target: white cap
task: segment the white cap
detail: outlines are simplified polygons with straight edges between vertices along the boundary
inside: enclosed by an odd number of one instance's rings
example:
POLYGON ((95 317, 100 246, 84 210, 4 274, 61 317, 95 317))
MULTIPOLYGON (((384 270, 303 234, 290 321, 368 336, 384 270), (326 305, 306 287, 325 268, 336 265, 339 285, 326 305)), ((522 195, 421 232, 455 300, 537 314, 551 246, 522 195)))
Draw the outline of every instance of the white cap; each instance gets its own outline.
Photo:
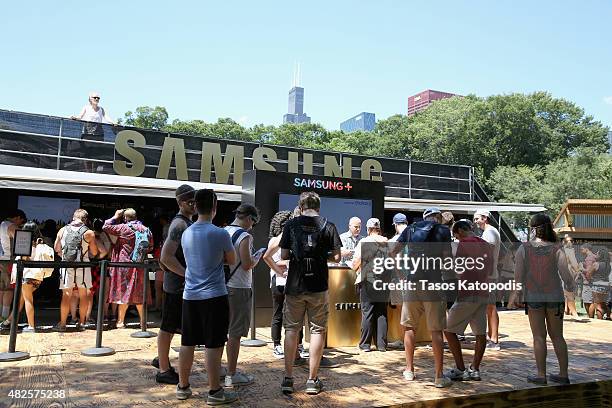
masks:
POLYGON ((89 93, 89 97, 91 98, 96 97, 98 97, 99 99, 100 95, 98 92, 94 91, 93 91, 89 93))
POLYGON ((376 228, 380 229, 380 222, 378 218, 372 218, 368 219, 366 224, 366 228, 376 228))
POLYGON ((484 216, 488 218, 486 219, 491 219, 491 212, 486 209, 481 209, 483 208, 476 210, 474 216, 484 216))

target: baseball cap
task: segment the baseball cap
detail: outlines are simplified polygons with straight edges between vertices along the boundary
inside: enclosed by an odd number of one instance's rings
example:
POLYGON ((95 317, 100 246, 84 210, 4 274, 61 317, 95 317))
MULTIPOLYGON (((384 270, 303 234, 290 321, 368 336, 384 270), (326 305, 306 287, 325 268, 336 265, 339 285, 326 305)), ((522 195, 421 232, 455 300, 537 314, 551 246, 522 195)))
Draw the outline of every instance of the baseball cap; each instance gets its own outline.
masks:
POLYGON ((396 213, 393 217, 393 222, 391 222, 395 225, 400 224, 407 224, 407 218, 405 214, 401 213, 396 213))
POLYGON ((193 200, 195 197, 195 190, 192 186, 185 184, 183 184, 176 189, 175 193, 175 197, 180 201, 186 201, 193 200))
POLYGON ((439 208, 435 207, 429 207, 431 208, 427 208, 423 213, 423 218, 427 218, 429 216, 435 214, 441 214, 441 210, 439 208))
POLYGON ((368 219, 366 224, 366 228, 380 228, 380 222, 378 218, 371 218, 369 219, 368 219))
POLYGON ((484 216, 488 218, 489 219, 491 219, 491 214, 488 210, 484 209, 479 209, 475 212, 474 216, 484 216))
POLYGON ((93 91, 89 93, 89 97, 91 98, 96 97, 98 97, 99 99, 100 95, 98 92, 94 91, 93 91))

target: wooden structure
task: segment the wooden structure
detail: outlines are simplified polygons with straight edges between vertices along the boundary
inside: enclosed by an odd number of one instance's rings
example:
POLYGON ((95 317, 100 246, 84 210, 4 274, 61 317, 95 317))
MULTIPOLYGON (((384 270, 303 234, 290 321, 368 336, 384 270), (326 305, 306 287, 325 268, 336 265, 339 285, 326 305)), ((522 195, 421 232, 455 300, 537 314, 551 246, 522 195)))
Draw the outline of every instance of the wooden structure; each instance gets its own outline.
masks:
POLYGON ((612 199, 603 199, 599 200, 591 199, 568 199, 555 219, 553 224, 556 232, 562 237, 567 234, 573 238, 582 241, 608 241, 612 242, 612 199))

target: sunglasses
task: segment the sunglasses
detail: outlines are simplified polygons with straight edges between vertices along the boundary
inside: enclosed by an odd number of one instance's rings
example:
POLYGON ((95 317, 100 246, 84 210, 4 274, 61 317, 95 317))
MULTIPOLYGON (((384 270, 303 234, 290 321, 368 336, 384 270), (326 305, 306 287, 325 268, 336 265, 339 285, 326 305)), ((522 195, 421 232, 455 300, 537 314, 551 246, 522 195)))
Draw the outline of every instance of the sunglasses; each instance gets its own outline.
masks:
POLYGON ((100 97, 92 97, 92 99, 96 100, 100 100, 100 97))
POLYGON ((256 216, 250 215, 251 220, 252 218, 253 224, 254 225, 258 224, 259 220, 260 219, 256 216))

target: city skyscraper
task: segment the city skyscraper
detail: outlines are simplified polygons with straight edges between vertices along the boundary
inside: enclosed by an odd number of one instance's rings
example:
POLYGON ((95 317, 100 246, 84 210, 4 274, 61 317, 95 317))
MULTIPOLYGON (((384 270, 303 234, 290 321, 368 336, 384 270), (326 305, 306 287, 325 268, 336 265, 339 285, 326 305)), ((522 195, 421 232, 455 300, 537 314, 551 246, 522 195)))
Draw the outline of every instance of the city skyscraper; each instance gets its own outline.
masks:
POLYGON ((300 87, 301 77, 300 67, 298 63, 294 71, 293 82, 292 87, 289 92, 288 103, 288 113, 283 116, 283 123, 310 123, 311 118, 305 114, 303 109, 304 103, 304 88, 300 87))
POLYGON ((375 126, 375 113, 362 112, 345 121, 340 124, 340 129, 345 132, 351 132, 359 130, 366 131, 370 131, 374 130, 375 126))
POLYGON ((455 94, 427 89, 427 90, 421 92, 408 98, 408 108, 407 115, 410 116, 414 114, 427 108, 433 101, 448 98, 455 96, 460 96, 455 94))
POLYGON ((608 152, 611 156, 612 154, 612 130, 608 131, 608 138, 609 148, 608 152))

